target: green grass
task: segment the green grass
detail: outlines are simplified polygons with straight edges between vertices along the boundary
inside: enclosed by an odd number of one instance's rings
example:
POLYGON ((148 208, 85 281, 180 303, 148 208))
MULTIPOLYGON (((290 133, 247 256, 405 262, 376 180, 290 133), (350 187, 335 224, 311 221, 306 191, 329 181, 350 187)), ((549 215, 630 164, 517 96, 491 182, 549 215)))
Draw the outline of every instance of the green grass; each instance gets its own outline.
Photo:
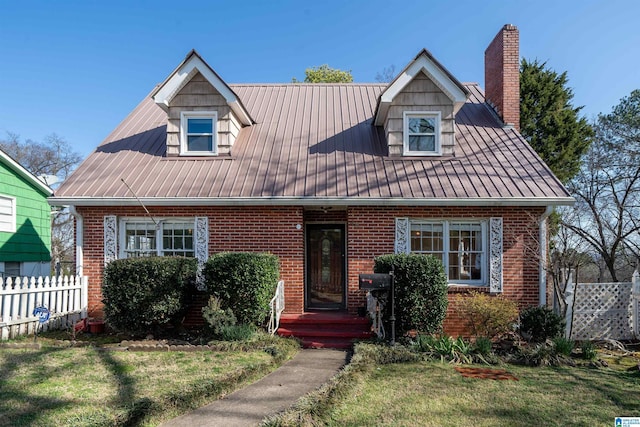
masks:
POLYGON ((521 381, 502 381, 471 379, 464 378, 448 364, 430 362, 426 363, 395 364, 380 366, 371 372, 370 376, 356 387, 350 397, 334 407, 323 421, 330 425, 456 426, 460 425, 489 426, 503 425, 514 426, 611 426, 616 416, 640 414, 640 403, 637 398, 640 393, 640 379, 639 375, 609 370, 597 370, 585 368, 546 368, 508 367, 509 371, 518 377, 521 381))
POLYGON ((504 381, 464 378, 453 369, 455 365, 432 361, 410 361, 403 363, 375 363, 388 360, 387 351, 378 351, 367 345, 358 348, 350 365, 330 383, 317 392, 300 401, 294 409, 268 421, 270 426, 305 425, 353 426, 383 425, 396 426, 612 426, 616 416, 638 416, 640 412, 640 372, 606 368, 572 367, 545 368, 504 365, 497 367, 508 371, 518 377, 520 381, 504 381))
POLYGON ((45 346, 41 350, 0 348, 0 426, 98 426, 153 425, 205 404, 269 372, 294 354, 296 346, 273 339, 266 352, 263 345, 270 339, 262 338, 262 342, 253 349, 242 348, 217 351, 187 352, 144 352, 108 351, 98 348, 65 348, 45 346))

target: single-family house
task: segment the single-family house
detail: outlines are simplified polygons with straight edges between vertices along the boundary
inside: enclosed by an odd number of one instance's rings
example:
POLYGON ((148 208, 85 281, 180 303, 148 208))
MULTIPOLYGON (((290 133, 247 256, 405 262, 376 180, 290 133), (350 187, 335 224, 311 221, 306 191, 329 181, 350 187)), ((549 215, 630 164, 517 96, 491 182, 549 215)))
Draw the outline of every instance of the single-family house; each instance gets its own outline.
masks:
MULTIPOLYGON (((471 290, 504 295, 524 306, 545 304, 547 293, 543 263, 546 256, 546 219, 554 206, 572 203, 571 196, 519 133, 519 35, 516 26, 504 25, 485 51, 485 92, 475 83, 461 83, 426 50, 421 50, 390 83, 314 84, 227 84, 199 54, 192 50, 164 82, 154 88, 58 189, 50 204, 69 205, 76 216, 77 267, 90 278, 90 308, 100 308, 103 265, 117 258, 151 255, 191 255, 203 262, 210 254, 225 251, 267 251, 279 256, 285 288, 286 313, 297 314, 321 310, 336 310, 355 314, 365 303, 365 292, 358 288, 358 273, 371 273, 375 256, 396 252, 416 252, 440 257, 446 267, 451 295, 471 290)), ((444 329, 451 334, 461 332, 464 326, 452 297, 444 329)))
POLYGON ((46 199, 53 194, 53 190, 0 149, 0 277, 48 276, 50 272, 51 250, 51 208, 46 199))

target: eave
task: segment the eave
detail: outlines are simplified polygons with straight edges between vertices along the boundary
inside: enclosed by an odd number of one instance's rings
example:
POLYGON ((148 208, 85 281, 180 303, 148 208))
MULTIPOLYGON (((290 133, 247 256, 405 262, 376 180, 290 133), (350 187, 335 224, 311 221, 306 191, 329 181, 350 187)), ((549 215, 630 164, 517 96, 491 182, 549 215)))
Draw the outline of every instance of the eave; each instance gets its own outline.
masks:
POLYGON ((248 126, 255 123, 237 95, 205 61, 194 49, 186 57, 184 61, 171 73, 167 79, 152 92, 151 96, 157 104, 166 111, 171 101, 177 94, 191 79, 194 75, 198 72, 224 97, 227 103, 243 125, 248 126))
POLYGON ((481 206, 490 207, 513 206, 529 207, 540 206, 570 206, 575 203, 575 199, 571 197, 544 197, 536 198, 514 197, 492 198, 364 198, 342 197, 239 197, 217 198, 138 198, 120 197, 116 198, 104 197, 50 197, 48 200, 51 205, 60 206, 72 205, 77 206, 134 206, 143 204, 147 206, 304 206, 481 206))
POLYGON ((1 150, 0 151, 0 160, 6 164, 20 176, 25 179, 29 182, 35 187, 46 195, 49 196, 53 194, 53 190, 28 171, 22 166, 8 155, 1 150))
POLYGON ((420 73, 426 74, 443 92, 452 102, 454 106, 454 114, 464 105, 469 95, 469 91, 445 68, 424 48, 388 86, 381 94, 377 104, 373 123, 377 126, 382 126, 390 106, 396 96, 420 73))

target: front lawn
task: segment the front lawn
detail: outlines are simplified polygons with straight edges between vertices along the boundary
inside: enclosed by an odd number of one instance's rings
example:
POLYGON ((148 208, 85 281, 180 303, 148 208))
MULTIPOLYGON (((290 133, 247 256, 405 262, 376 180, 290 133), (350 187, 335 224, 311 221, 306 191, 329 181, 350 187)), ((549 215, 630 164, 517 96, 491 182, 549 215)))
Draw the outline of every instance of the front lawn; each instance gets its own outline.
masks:
POLYGON ((453 368, 457 365, 435 361, 412 361, 404 351, 397 352, 366 344, 359 344, 349 366, 324 388, 300 401, 295 409, 270 420, 268 425, 277 426, 297 425, 364 426, 374 425, 407 426, 612 426, 616 416, 640 416, 640 373, 636 365, 628 370, 605 368, 577 367, 530 367, 502 364, 498 366, 476 365, 462 365, 483 368, 506 370, 517 377, 519 381, 465 378, 453 368), (396 361, 405 363, 386 363, 396 361))
POLYGON ((253 349, 240 349, 233 351, 182 351, 160 352, 115 351, 92 347, 80 348, 68 348, 45 346, 40 350, 1 348, 0 355, 0 426, 85 426, 154 425, 207 403, 271 371, 295 353, 295 345, 278 343, 276 338, 267 338, 253 349))
POLYGON ((454 370, 452 365, 438 362, 381 365, 373 370, 366 380, 358 384, 348 398, 336 405, 323 420, 330 425, 461 426, 612 426, 616 416, 640 416, 640 375, 604 369, 576 368, 539 368, 508 366, 507 370, 518 377, 520 381, 503 381, 464 378, 454 370))

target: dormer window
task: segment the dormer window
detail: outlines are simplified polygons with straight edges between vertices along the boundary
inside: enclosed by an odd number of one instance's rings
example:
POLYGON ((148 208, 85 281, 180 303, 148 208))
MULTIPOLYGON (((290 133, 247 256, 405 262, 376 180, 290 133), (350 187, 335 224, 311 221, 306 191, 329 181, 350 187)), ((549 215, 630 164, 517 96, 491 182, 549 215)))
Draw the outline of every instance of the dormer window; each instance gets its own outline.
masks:
POLYGON ((440 112, 404 112, 404 122, 403 143, 404 147, 403 151, 405 155, 415 155, 420 156, 437 155, 441 155, 440 140, 440 112))
POLYGON ((216 136, 217 134, 217 112, 213 111, 183 111, 181 114, 181 122, 180 151, 181 155, 218 155, 216 136))

